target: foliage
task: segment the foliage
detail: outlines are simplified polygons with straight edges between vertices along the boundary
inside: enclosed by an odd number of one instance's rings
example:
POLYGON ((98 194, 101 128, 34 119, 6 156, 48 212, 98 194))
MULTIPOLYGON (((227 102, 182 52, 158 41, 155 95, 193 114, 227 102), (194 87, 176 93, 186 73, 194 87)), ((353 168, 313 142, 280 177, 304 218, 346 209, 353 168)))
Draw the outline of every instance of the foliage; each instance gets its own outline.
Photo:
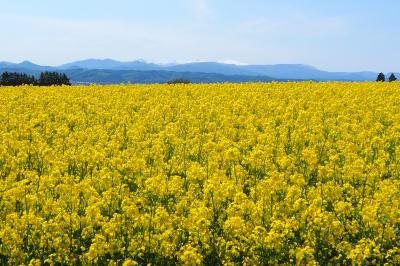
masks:
POLYGON ((13 72, 14 73, 7 72, 3 72, 0 81, 0 85, 5 86, 10 86, 33 85, 45 86, 58 85, 71 85, 70 81, 66 74, 62 73, 54 72, 42 72, 38 80, 36 80, 34 76, 31 76, 23 73, 19 73, 13 72))
POLYGON ((13 86, 28 85, 32 84, 33 86, 36 82, 35 78, 34 76, 30 76, 26 74, 22 73, 18 73, 12 72, 14 73, 8 72, 3 72, 0 79, 0 85, 7 86, 13 86))
POLYGON ((303 82, 299 83, 178 85, 138 85, 37 87, 1 87, 0 104, 0 264, 21 265, 146 265, 243 265, 317 264, 338 265, 400 264, 400 83, 323 83, 303 82))
POLYGON ((60 85, 71 85, 69 79, 66 74, 62 73, 54 72, 49 72, 45 71, 47 72, 42 72, 38 80, 38 84, 41 86, 60 85))
POLYGON ((392 73, 389 77, 388 81, 391 82, 396 81, 397 80, 396 76, 392 73))
POLYGON ((385 80, 385 76, 382 72, 378 74, 376 81, 379 82, 384 82, 385 80))
POLYGON ((178 78, 179 79, 174 79, 167 82, 167 84, 188 84, 192 83, 191 81, 186 79, 178 78))

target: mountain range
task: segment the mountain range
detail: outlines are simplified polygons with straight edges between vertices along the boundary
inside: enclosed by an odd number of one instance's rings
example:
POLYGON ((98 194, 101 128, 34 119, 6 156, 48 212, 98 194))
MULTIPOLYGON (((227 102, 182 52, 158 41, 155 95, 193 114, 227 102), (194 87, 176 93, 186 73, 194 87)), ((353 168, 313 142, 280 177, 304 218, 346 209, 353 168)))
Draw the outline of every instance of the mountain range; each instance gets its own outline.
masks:
MULTIPOLYGON (((28 61, 24 61, 20 63, 0 62, 0 73, 7 71, 12 72, 21 72, 37 76, 41 71, 56 71, 66 73, 70 78, 73 83, 96 83, 103 84, 132 82, 133 83, 164 83, 174 79, 186 79, 196 83, 227 82, 254 82, 259 81, 266 82, 275 80, 278 81, 286 81, 291 80, 295 81, 304 80, 327 81, 374 81, 379 73, 366 71, 360 72, 334 72, 324 71, 308 65, 298 64, 254 65, 249 65, 229 64, 217 62, 201 62, 161 64, 151 63, 141 60, 127 62, 123 62, 110 59, 86 59, 88 60, 77 61, 57 66, 41 66, 28 61)), ((400 73, 395 73, 396 76, 400 77, 400 73)))

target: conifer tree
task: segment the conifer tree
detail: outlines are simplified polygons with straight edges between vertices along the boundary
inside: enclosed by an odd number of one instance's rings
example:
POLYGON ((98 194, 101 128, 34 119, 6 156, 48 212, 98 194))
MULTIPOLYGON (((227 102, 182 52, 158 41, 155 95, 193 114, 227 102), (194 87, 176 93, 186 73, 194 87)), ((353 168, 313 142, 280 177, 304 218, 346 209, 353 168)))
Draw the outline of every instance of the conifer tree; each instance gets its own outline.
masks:
POLYGON ((389 77, 388 81, 391 82, 396 81, 397 80, 396 76, 392 73, 389 77))
POLYGON ((382 72, 378 74, 376 81, 379 82, 384 82, 385 80, 385 76, 382 72))

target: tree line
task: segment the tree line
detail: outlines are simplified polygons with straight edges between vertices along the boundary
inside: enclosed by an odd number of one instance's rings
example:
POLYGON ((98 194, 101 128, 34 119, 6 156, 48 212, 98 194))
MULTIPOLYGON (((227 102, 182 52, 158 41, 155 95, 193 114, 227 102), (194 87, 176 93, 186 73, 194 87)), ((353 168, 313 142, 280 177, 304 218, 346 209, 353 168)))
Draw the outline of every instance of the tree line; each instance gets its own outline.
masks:
POLYGON ((28 75, 24 73, 10 72, 3 72, 0 78, 0 86, 10 86, 31 85, 40 86, 63 85, 71 85, 70 81, 66 74, 62 73, 55 72, 51 72, 45 71, 47 72, 42 72, 38 78, 32 75, 28 75))
MULTIPOLYGON (((376 81, 379 82, 385 82, 386 80, 385 76, 382 72, 378 74, 376 81)), ((397 79, 396 77, 393 73, 389 76, 388 81, 391 82, 396 81, 397 79)))

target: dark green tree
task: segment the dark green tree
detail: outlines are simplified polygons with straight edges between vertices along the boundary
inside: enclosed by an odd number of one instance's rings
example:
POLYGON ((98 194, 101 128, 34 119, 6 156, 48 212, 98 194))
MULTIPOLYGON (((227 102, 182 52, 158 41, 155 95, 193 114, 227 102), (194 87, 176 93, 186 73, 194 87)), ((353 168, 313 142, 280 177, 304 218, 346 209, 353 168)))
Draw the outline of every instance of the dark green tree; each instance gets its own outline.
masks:
POLYGON ((34 76, 30 76, 26 74, 22 73, 17 73, 3 72, 1 76, 0 83, 0 85, 7 86, 11 86, 30 85, 34 85, 36 81, 35 80, 34 76))
POLYGON ((379 82, 384 82, 385 80, 385 76, 382 72, 378 74, 376 81, 379 82))
POLYGON ((391 82, 396 81, 397 80, 396 76, 392 73, 389 77, 388 81, 391 82))
POLYGON ((66 74, 64 72, 61 77, 61 80, 62 84, 67 85, 71 85, 70 80, 66 74))
POLYGON ((3 72, 0 77, 0 86, 9 86, 32 85, 48 86, 55 85, 71 85, 70 81, 66 74, 62 73, 52 72, 42 72, 38 80, 36 80, 34 76, 31 76, 24 73, 8 72, 3 72))
POLYGON ((189 80, 181 78, 176 78, 178 79, 174 79, 167 82, 167 84, 188 84, 193 83, 189 80))
POLYGON ((52 72, 47 72, 47 71, 41 73, 38 81, 38 85, 42 86, 61 85, 71 85, 70 81, 66 74, 62 73, 52 72))

